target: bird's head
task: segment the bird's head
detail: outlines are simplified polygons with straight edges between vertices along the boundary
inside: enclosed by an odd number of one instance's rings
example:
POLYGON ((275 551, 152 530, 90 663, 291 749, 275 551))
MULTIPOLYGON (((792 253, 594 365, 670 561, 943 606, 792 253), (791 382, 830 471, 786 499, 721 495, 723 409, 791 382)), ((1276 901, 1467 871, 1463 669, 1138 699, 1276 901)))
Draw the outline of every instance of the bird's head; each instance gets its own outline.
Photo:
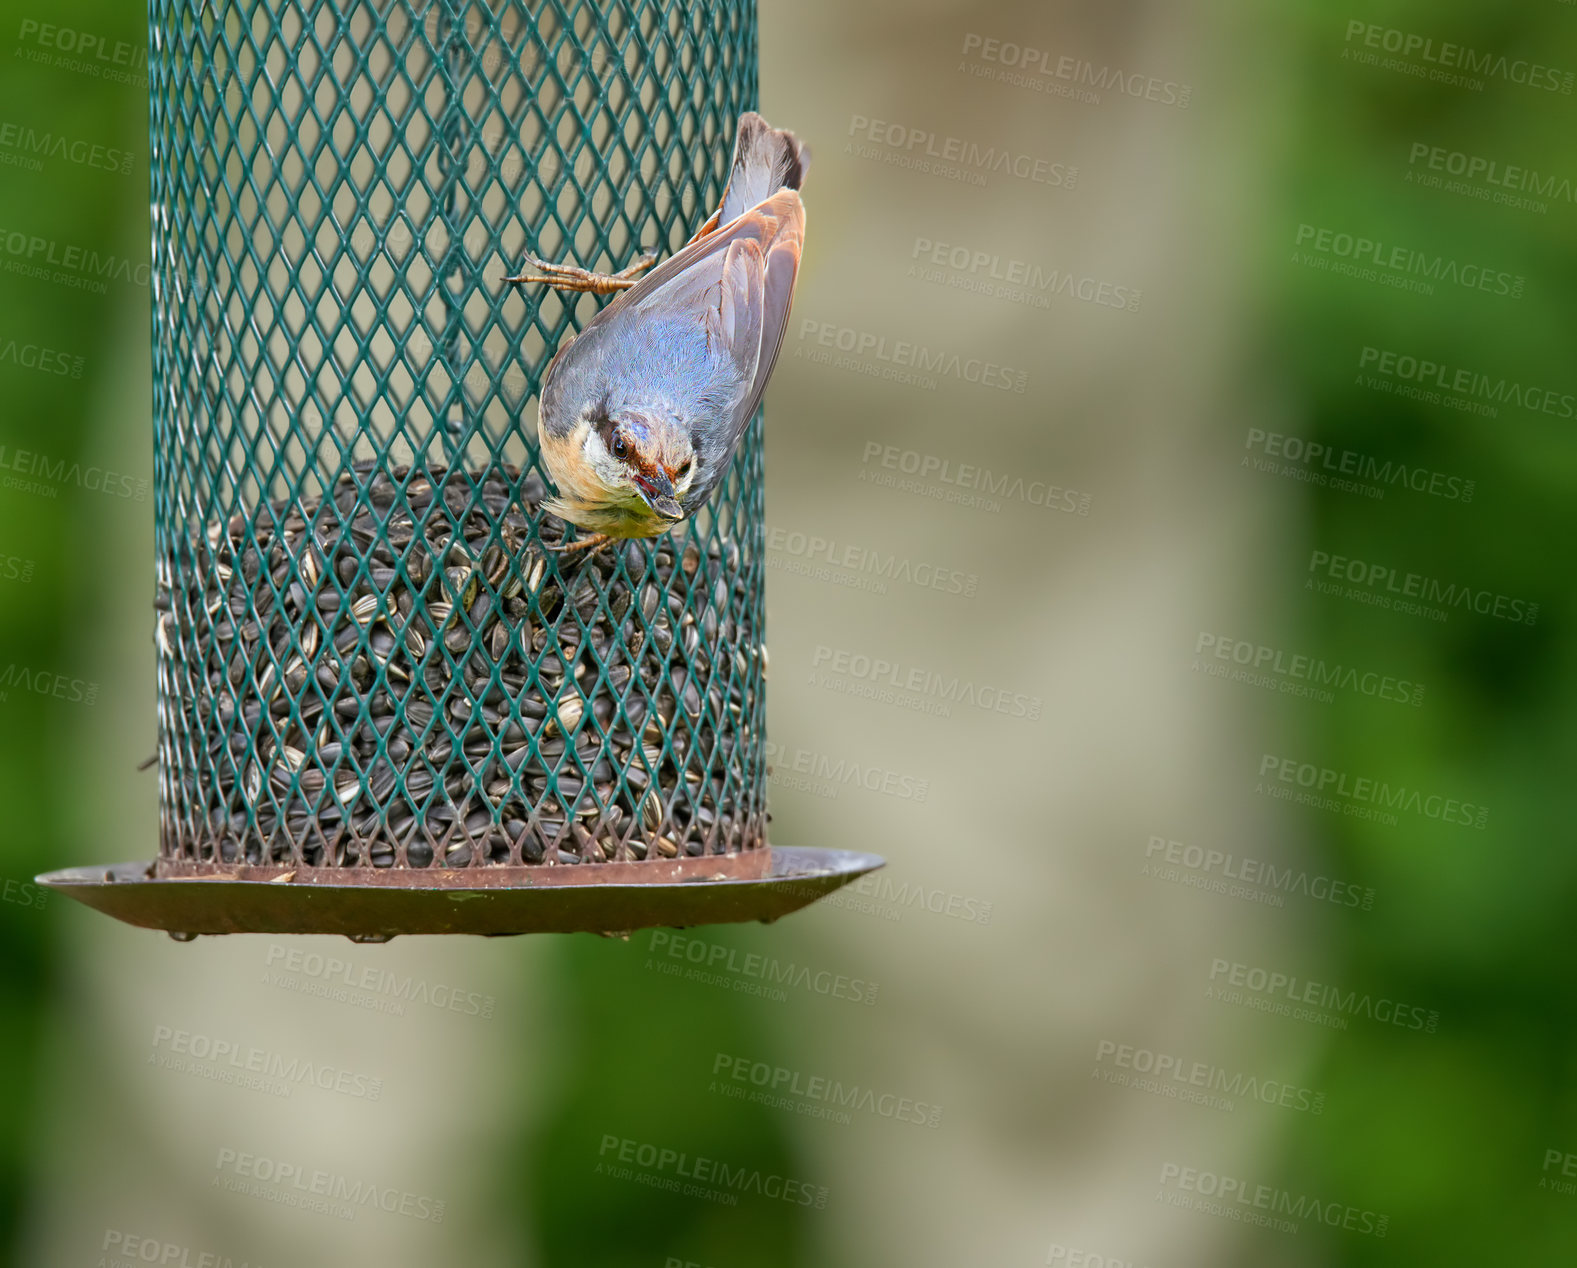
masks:
POLYGON ((616 417, 591 417, 582 449, 587 463, 610 493, 627 501, 638 501, 659 519, 676 522, 684 517, 682 501, 695 476, 696 453, 691 434, 675 420, 630 411, 616 417))

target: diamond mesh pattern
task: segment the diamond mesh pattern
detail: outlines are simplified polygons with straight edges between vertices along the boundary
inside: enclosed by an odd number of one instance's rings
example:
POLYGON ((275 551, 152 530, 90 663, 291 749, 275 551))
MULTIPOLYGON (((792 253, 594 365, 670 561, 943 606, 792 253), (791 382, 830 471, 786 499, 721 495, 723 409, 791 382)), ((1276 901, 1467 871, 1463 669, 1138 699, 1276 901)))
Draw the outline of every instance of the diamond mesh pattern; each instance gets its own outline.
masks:
POLYGON ((611 271, 649 247, 676 250, 721 200, 736 117, 756 99, 755 0, 505 3, 326 0, 197 6, 152 0, 150 16, 161 861, 417 867, 560 864, 733 852, 765 842, 762 461, 759 417, 708 508, 680 534, 561 564, 550 550, 564 528, 535 510, 544 490, 530 407, 551 354, 596 311, 597 298, 500 284, 528 251, 611 271))

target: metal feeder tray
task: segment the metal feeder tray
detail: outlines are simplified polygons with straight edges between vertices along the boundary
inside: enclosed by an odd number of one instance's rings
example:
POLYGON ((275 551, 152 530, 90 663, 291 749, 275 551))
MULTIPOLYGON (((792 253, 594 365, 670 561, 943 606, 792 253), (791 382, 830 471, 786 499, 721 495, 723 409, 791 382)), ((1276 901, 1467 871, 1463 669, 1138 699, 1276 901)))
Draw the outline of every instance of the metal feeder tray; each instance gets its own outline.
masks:
POLYGON ((39 875, 36 882, 129 924, 166 931, 181 941, 206 933, 340 934, 358 942, 385 942, 400 934, 468 934, 503 936, 539 932, 593 932, 618 935, 645 928, 777 920, 885 864, 878 855, 837 850, 772 846, 765 875, 740 875, 737 855, 679 861, 708 867, 674 867, 656 881, 648 864, 606 864, 581 867, 437 869, 416 873, 401 869, 288 869, 280 866, 227 868, 202 875, 155 877, 152 863, 69 868, 39 875))

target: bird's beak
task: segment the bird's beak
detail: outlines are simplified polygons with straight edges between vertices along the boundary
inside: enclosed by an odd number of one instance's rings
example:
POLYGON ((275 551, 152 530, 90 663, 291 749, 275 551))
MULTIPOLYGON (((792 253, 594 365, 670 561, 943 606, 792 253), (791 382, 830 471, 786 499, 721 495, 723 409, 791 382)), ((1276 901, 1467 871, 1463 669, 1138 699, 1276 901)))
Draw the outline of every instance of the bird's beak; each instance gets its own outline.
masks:
POLYGON ((684 518, 684 511, 674 496, 672 481, 666 473, 660 470, 650 477, 639 480, 635 486, 643 499, 654 512, 665 519, 677 521, 684 518))

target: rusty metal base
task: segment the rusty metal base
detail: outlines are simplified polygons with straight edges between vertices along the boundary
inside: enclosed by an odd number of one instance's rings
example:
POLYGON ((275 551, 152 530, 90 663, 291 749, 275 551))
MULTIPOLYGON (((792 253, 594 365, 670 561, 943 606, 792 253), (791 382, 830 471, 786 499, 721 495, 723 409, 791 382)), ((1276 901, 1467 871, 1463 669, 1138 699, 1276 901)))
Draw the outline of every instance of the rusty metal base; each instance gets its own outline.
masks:
POLYGON ((430 887, 360 882, 344 869, 333 880, 314 879, 311 883, 216 876, 158 877, 149 862, 73 868, 38 875, 37 882, 129 924, 166 931, 182 941, 200 934, 255 933, 340 934, 359 942, 382 942, 402 934, 474 934, 494 936, 542 932, 624 933, 641 928, 777 920, 885 864, 880 856, 837 850, 773 846, 768 874, 759 878, 699 876, 655 882, 589 878, 574 884, 463 885, 465 870, 458 869, 430 887))

